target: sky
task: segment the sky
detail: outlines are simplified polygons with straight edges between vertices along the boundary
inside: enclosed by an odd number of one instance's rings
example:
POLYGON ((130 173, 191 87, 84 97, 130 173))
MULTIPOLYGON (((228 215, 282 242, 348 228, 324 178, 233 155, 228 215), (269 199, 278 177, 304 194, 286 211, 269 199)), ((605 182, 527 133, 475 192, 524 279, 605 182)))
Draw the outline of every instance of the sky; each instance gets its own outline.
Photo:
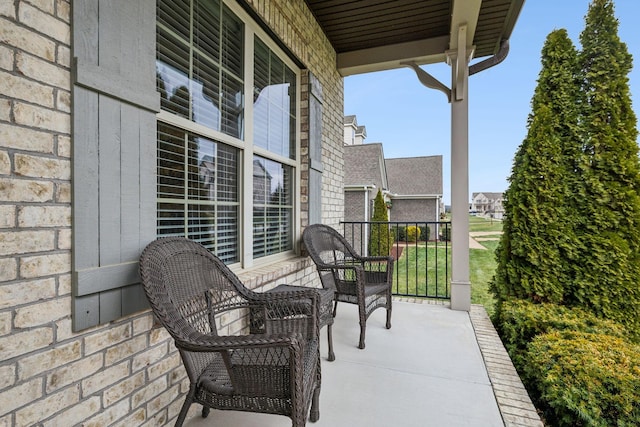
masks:
MULTIPOLYGON (((507 189, 514 156, 527 133, 527 118, 531 111, 530 104, 541 67, 540 54, 547 35, 553 30, 565 28, 576 47, 580 49, 579 35, 584 28, 584 20, 590 0, 526 0, 510 40, 510 52, 503 63, 469 77, 469 201, 473 192, 502 192, 507 189)), ((393 70, 346 77, 344 81, 345 98, 344 115, 356 115, 358 124, 366 127, 367 137, 365 142, 382 142, 386 158, 443 155, 443 198, 446 205, 451 201, 450 128, 450 107, 444 93, 421 86, 413 70, 404 68, 393 70)), ((634 67, 628 78, 635 115, 640 118, 640 30, 636 27, 640 13, 640 0, 615 0, 615 14, 619 22, 618 34, 633 57, 634 67)), ((450 67, 445 64, 430 64, 422 67, 450 88, 450 67)))

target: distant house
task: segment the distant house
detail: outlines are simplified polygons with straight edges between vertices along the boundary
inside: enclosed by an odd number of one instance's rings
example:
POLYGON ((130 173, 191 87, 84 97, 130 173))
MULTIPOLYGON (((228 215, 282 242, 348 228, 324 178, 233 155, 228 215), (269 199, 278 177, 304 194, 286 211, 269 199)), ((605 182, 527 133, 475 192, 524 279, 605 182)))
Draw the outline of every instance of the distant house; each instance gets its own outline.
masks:
POLYGON ((472 193, 472 199, 470 207, 470 211, 480 215, 490 216, 496 219, 502 219, 504 214, 503 199, 503 193, 499 192, 478 192, 476 193, 472 193))
MULTIPOLYGON (((345 235, 354 242, 354 246, 364 254, 367 249, 367 241, 360 236, 366 236, 368 231, 365 227, 349 224, 349 222, 370 221, 373 213, 373 203, 378 190, 381 190, 388 207, 389 221, 412 222, 433 222, 438 221, 442 208, 442 155, 404 158, 385 159, 382 143, 363 143, 366 136, 365 126, 358 126, 355 116, 346 116, 344 122, 345 132, 344 160, 345 166, 345 235)), ((434 224, 431 228, 431 236, 437 236, 437 230, 434 224)))
POLYGON ((366 130, 365 126, 358 126, 356 116, 354 115, 349 115, 344 117, 344 145, 355 145, 362 144, 366 138, 366 130))
MULTIPOLYGON (((442 161, 442 155, 385 159, 386 169, 392 204, 390 221, 415 222, 433 222, 438 221, 443 210, 442 205, 443 186, 442 161)), ((431 236, 437 236, 436 224, 432 224, 431 229, 431 236)))
MULTIPOLYGON (((344 218, 345 222, 362 221, 369 221, 373 213, 373 203, 378 190, 382 191, 386 201, 390 200, 383 148, 381 143, 371 143, 368 144, 345 145, 344 150, 345 174, 345 191, 344 218)), ((359 234, 368 235, 368 230, 358 225, 346 224, 344 230, 346 238, 354 243, 354 247, 362 253, 367 253, 367 239, 361 239, 359 234)))
POLYGON ((374 199, 379 188, 388 200, 389 198, 387 174, 382 144, 378 143, 344 146, 345 172, 345 221, 364 221, 370 218, 374 199))

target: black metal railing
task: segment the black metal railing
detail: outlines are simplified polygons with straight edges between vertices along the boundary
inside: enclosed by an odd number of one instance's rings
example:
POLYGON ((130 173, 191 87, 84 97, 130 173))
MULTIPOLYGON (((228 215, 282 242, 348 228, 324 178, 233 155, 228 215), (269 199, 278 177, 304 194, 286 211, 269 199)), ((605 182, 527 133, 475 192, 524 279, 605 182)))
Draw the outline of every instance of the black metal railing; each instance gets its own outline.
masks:
POLYGON ((443 299, 450 299, 451 249, 450 237, 451 233, 451 222, 446 221, 434 222, 429 221, 401 222, 343 221, 343 234, 357 252, 363 255, 379 255, 387 253, 395 259, 393 282, 393 295, 443 299))

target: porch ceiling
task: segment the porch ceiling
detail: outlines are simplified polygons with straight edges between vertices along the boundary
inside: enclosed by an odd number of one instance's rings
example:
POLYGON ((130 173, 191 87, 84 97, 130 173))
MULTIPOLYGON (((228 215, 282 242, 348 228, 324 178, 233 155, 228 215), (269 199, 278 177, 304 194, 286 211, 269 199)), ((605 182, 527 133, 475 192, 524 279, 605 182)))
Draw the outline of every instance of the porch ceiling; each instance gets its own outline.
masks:
POLYGON ((457 31, 459 26, 465 24, 475 47, 474 58, 489 56, 497 53, 503 40, 509 39, 525 0, 359 0, 346 2, 342 0, 306 0, 337 53, 337 66, 342 76, 401 67, 402 61, 414 61, 420 65, 446 61, 445 51, 457 47, 457 31))

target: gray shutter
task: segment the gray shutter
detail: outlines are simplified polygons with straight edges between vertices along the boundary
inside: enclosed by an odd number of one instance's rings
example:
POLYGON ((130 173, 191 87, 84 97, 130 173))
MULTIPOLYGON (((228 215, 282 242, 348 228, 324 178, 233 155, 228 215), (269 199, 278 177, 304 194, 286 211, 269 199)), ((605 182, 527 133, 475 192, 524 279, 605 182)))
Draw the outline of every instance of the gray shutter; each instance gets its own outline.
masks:
POLYGON ((76 331, 107 322, 145 308, 147 303, 139 283, 138 260, 141 250, 156 237, 156 113, 161 106, 155 84, 155 29, 156 23, 155 0, 75 0, 73 4, 73 180, 73 327, 76 331))
POLYGON ((320 83, 314 75, 309 73, 309 161, 309 185, 308 196, 309 218, 309 224, 322 223, 322 175, 323 171, 322 160, 322 112, 323 106, 322 87, 320 83))

